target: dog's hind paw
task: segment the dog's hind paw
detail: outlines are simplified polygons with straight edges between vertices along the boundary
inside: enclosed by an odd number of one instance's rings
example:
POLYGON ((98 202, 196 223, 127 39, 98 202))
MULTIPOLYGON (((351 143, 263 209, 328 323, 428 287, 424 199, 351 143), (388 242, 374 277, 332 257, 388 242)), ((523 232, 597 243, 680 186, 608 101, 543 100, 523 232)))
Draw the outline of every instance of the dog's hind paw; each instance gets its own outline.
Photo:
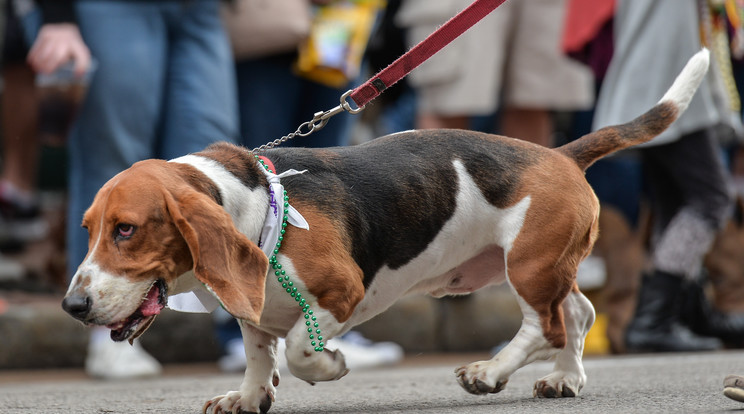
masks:
POLYGON ((273 390, 267 390, 261 386, 262 393, 257 393, 253 396, 245 395, 238 391, 233 391, 229 392, 225 395, 215 397, 209 400, 204 404, 202 412, 205 414, 224 414, 228 413, 237 414, 264 414, 268 412, 274 400, 274 394, 273 390))
POLYGON ((458 382, 468 393, 479 395, 491 393, 497 393, 503 390, 508 382, 508 379, 497 380, 492 385, 485 372, 485 370, 480 369, 480 365, 477 363, 476 363, 461 367, 455 370, 458 382))
POLYGON ((583 386, 583 381, 579 380, 571 381, 569 378, 557 377, 550 375, 537 381, 534 386, 533 393, 533 397, 544 398, 576 397, 583 386))

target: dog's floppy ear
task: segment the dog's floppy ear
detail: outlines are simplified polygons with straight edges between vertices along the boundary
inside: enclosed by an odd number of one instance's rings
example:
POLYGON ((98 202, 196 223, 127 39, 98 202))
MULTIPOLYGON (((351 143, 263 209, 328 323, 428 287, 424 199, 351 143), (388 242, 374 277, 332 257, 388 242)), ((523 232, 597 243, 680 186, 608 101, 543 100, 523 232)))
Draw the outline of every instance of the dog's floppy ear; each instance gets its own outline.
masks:
POLYGON ((171 193, 165 194, 167 208, 173 221, 188 245, 194 264, 194 273, 197 279, 209 287, 218 297, 225 309, 234 316, 258 324, 263 310, 265 282, 268 269, 268 259, 261 249, 236 229, 229 214, 206 195, 195 191, 187 191, 178 193, 178 202, 171 193))

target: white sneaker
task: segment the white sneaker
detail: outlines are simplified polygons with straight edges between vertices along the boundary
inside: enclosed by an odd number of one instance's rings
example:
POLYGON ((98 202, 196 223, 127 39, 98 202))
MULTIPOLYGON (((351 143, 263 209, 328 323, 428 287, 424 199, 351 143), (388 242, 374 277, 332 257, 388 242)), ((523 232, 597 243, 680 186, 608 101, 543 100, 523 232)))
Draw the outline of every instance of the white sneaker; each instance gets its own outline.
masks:
POLYGON ((226 354, 218 360, 218 367, 224 372, 235 372, 244 371, 246 367, 246 359, 244 346, 242 338, 230 339, 225 346, 226 354))
POLYGON ((0 255, 0 281, 19 281, 24 278, 25 272, 25 268, 21 264, 16 261, 7 258, 0 255))
POLYGON ((584 291, 598 289, 604 286, 607 278, 605 262, 603 258, 595 255, 588 255, 579 265, 577 275, 577 283, 581 291, 584 291))
MULTIPOLYGON (((404 355, 404 349, 399 345, 392 342, 374 342, 364 337, 359 332, 351 331, 339 338, 333 338, 327 341, 326 348, 330 350, 339 350, 344 356, 347 368, 352 369, 363 369, 396 364, 402 360, 404 355)), ((278 344, 278 368, 280 372, 288 372, 287 361, 285 354, 286 346, 284 339, 280 338, 278 344)))
POLYGON ((327 348, 332 350, 337 349, 344 355, 347 368, 352 369, 363 369, 396 364, 402 360, 404 355, 403 348, 398 344, 391 342, 374 342, 364 337, 358 331, 351 331, 338 338, 333 338, 328 341, 327 348))
MULTIPOLYGON (((347 368, 352 369, 362 369, 395 364, 401 361, 404 355, 403 347, 391 342, 373 342, 354 330, 338 338, 333 338, 329 340, 326 346, 329 350, 339 349, 344 355, 347 368)), ((218 360, 218 365, 223 372, 237 372, 246 369, 246 358, 242 339, 233 339, 226 344, 226 354, 218 360)), ((277 369, 283 373, 289 372, 285 353, 286 345, 284 338, 279 338, 277 346, 277 369)))
POLYGON ((136 339, 132 346, 127 342, 115 342, 107 338, 107 340, 90 340, 85 366, 86 373, 92 377, 110 380, 116 380, 149 377, 161 375, 162 368, 159 362, 145 351, 136 339))

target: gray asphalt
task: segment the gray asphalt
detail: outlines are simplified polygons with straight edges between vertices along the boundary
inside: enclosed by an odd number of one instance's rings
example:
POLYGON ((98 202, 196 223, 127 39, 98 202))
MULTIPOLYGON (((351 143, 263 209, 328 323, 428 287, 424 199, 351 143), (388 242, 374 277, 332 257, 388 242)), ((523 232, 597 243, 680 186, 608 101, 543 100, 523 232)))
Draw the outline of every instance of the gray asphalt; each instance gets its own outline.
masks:
MULTIPOLYGON (((286 374, 282 377, 276 401, 269 413, 495 413, 661 413, 672 412, 693 413, 744 412, 744 404, 730 400, 721 394, 723 377, 730 373, 744 374, 744 351, 718 353, 680 354, 585 358, 585 365, 589 378, 588 383, 577 398, 557 399, 536 399, 532 397, 532 382, 551 371, 552 364, 543 361, 525 367, 513 375, 505 390, 498 394, 475 397, 462 390, 455 382, 453 363, 404 364, 400 366, 352 372, 340 381, 311 386, 286 374)), ((198 413, 206 399, 238 387, 242 376, 210 372, 123 382, 107 382, 84 379, 55 378, 0 384, 0 413, 198 413)))

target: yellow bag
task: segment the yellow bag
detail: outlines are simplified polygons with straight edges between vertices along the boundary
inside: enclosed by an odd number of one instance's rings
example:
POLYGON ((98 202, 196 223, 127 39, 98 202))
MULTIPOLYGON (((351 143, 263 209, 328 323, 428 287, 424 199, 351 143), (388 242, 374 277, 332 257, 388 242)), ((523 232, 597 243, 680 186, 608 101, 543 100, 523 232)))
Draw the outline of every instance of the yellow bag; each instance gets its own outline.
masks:
POLYGON ((362 59, 377 16, 384 6, 384 0, 340 0, 317 8, 313 21, 309 37, 299 46, 299 53, 295 68, 298 75, 325 85, 337 88, 343 87, 351 80, 359 76, 362 59))

